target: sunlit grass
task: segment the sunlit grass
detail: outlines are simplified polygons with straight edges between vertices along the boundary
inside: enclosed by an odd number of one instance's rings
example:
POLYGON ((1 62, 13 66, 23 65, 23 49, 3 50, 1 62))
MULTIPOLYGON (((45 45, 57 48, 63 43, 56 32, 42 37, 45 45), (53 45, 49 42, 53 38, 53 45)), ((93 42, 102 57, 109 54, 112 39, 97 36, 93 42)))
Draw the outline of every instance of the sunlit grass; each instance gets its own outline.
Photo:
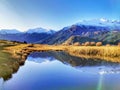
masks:
POLYGON ((0 77, 1 77, 5 80, 10 78, 12 76, 12 72, 13 73, 17 71, 19 67, 19 63, 17 62, 18 60, 10 56, 12 56, 10 53, 6 52, 4 52, 4 48, 7 48, 5 47, 16 45, 14 43, 7 41, 2 40, 1 42, 0 40, 0 77))
MULTIPOLYGON (((83 46, 67 45, 68 46, 60 45, 50 45, 34 44, 22 44, 18 43, 20 44, 12 45, 10 46, 5 48, 4 51, 11 53, 13 58, 20 59, 20 56, 23 61, 23 63, 25 59, 29 53, 36 51, 52 51, 50 50, 57 51, 65 51, 69 53, 74 56, 80 57, 91 58, 99 58, 104 59, 108 61, 116 62, 120 62, 119 57, 120 59, 120 46, 83 46)), ((2 59, 4 59, 3 57, 2 59)))
POLYGON ((68 52, 70 52, 76 54, 85 55, 96 56, 100 56, 113 57, 120 57, 120 47, 118 46, 99 46, 101 47, 95 46, 72 46, 68 48, 67 47, 68 52))
POLYGON ((71 55, 84 57, 89 58, 97 58, 106 59, 107 61, 120 62, 119 57, 120 59, 120 47, 118 46, 71 46, 68 48, 66 48, 67 52, 69 52, 71 55))
POLYGON ((108 60, 108 62, 111 57, 111 61, 112 61, 116 62, 120 62, 120 60, 118 60, 119 57, 120 59, 120 47, 118 46, 81 46, 67 45, 69 46, 57 45, 58 46, 54 45, 47 45, 33 44, 34 45, 28 44, 21 44, 19 45, 18 45, 6 48, 9 50, 7 51, 10 51, 17 56, 17 54, 21 52, 22 50, 22 54, 27 55, 26 53, 29 53, 35 51, 47 51, 51 50, 56 51, 62 50, 60 51, 65 51, 71 54, 72 55, 76 56, 80 56, 88 58, 94 57, 92 58, 103 58, 108 60), (113 58, 117 58, 117 60, 115 61, 113 59, 113 58))

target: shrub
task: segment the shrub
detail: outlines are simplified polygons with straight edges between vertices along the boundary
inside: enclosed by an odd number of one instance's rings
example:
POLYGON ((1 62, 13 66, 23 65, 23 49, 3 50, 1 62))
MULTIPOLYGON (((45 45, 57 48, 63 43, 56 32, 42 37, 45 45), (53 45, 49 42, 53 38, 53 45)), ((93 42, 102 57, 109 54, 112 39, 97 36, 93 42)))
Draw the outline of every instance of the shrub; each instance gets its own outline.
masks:
POLYGON ((86 46, 90 46, 90 42, 85 42, 84 46, 85 45, 86 46))
POLYGON ((61 44, 64 46, 68 46, 70 44, 66 43, 61 44))
POLYGON ((27 44, 27 42, 25 40, 23 43, 27 44))
POLYGON ((97 41, 96 46, 102 46, 102 42, 98 42, 97 41))
POLYGON ((78 42, 76 42, 72 45, 76 46, 80 46, 80 43, 78 42))
POLYGON ((55 43, 54 45, 56 46, 60 44, 55 43))
POLYGON ((119 41, 118 46, 120 46, 120 42, 119 41))
POLYGON ((106 46, 112 46, 110 44, 106 44, 106 46))
POLYGON ((86 44, 82 43, 81 45, 84 46, 86 44))
POLYGON ((90 42, 91 47, 92 46, 95 46, 97 44, 94 42, 90 42))
POLYGON ((33 44, 29 44, 28 47, 33 47, 35 45, 33 44))

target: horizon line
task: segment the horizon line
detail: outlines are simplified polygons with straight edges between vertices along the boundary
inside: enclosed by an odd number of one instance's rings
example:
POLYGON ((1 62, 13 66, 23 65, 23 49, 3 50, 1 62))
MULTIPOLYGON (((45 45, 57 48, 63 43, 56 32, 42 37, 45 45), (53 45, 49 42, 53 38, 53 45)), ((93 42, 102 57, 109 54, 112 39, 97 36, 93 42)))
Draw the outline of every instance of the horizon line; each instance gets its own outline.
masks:
POLYGON ((40 26, 34 27, 33 25, 33 28, 23 29, 25 30, 14 28, 1 28, 0 26, 0 31, 5 30, 16 30, 21 32, 25 32, 31 29, 40 29, 38 28, 45 29, 46 31, 55 30, 53 31, 58 31, 66 27, 68 27, 79 23, 82 22, 87 21, 85 22, 95 20, 103 21, 104 23, 104 21, 107 22, 107 21, 116 22, 114 21, 120 22, 120 19, 114 19, 100 18, 96 18, 94 19, 81 19, 77 22, 70 25, 63 26, 63 27, 59 29, 55 29, 47 28, 40 26))

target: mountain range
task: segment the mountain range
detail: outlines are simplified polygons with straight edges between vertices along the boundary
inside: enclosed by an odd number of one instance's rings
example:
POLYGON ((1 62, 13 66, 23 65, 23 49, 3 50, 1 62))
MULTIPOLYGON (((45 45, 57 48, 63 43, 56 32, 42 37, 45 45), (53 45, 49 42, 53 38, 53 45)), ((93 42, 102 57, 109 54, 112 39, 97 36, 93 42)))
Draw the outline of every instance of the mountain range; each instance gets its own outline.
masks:
POLYGON ((78 23, 74 24, 70 26, 65 27, 62 29, 58 31, 50 30, 45 29, 41 28, 30 29, 24 32, 20 32, 20 31, 14 29, 12 30, 0 30, 0 39, 16 41, 21 41, 21 42, 25 41, 29 43, 33 43, 48 44, 61 44, 65 42, 69 41, 70 44, 70 38, 72 38, 71 42, 80 42, 93 41, 98 42, 96 41, 101 41, 105 44, 107 43, 114 44, 118 44, 116 43, 120 42, 120 21, 115 20, 111 20, 103 19, 103 18, 99 20, 98 19, 90 20, 84 21, 86 20, 81 21, 78 23))
POLYGON ((34 29, 29 29, 28 31, 22 32, 21 32, 17 30, 13 30, 15 29, 10 30, 4 29, 0 30, 0 39, 6 40, 17 41, 23 42, 26 41, 28 43, 34 43, 40 40, 47 39, 47 37, 48 37, 55 33, 55 31, 53 30, 48 30, 41 28, 36 28, 34 29))

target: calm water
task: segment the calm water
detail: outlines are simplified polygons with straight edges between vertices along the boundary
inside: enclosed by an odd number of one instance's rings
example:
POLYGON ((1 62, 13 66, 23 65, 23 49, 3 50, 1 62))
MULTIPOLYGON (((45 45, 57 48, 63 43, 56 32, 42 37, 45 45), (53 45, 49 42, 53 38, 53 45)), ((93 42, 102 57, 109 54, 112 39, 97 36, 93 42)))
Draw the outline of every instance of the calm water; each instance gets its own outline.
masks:
POLYGON ((0 81, 0 90, 120 90, 120 65, 116 63, 107 62, 99 60, 90 60, 92 59, 87 60, 83 58, 74 57, 69 55, 69 54, 62 52, 34 52, 29 55, 26 61, 24 66, 21 66, 17 72, 18 73, 13 74, 11 78, 9 80, 5 81, 1 78, 0 81))

